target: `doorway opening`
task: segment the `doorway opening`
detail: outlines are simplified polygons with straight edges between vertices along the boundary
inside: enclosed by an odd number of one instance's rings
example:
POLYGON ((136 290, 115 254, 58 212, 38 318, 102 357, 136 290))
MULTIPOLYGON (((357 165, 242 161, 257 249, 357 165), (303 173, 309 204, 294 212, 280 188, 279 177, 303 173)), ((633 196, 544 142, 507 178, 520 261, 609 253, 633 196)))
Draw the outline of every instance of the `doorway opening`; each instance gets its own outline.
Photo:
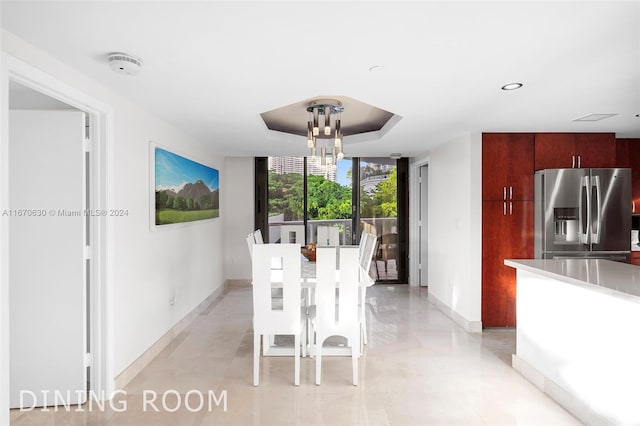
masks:
POLYGON ((2 269, 10 272, 2 276, 2 293, 10 295, 9 309, 2 316, 10 325, 2 331, 3 348, 0 356, 9 362, 2 362, 2 376, 11 378, 11 384, 5 388, 10 400, 3 401, 0 408, 50 405, 42 391, 61 392, 71 404, 85 401, 88 393, 100 400, 110 399, 113 389, 112 357, 107 345, 109 337, 108 291, 106 278, 107 218, 92 214, 106 205, 106 168, 108 129, 111 118, 110 108, 34 68, 7 55, 3 70, 4 85, 9 89, 3 96, 2 127, 9 130, 2 134, 2 161, 3 177, 8 184, 2 188, 3 209, 12 217, 2 218, 2 235, 9 242, 2 246, 2 269), (24 357, 20 356, 47 340, 47 333, 58 339, 44 351, 24 357), (63 349, 70 349, 73 354, 67 361, 73 370, 73 375, 60 367, 58 358, 68 356, 63 349), (57 319, 64 319, 73 329, 57 327, 57 319), (48 373, 39 375, 22 373, 39 368, 48 373), (23 401, 16 404, 15 391, 23 390, 23 401), (39 310, 33 311, 36 299, 39 310), (44 317, 47 327, 42 327, 44 317))

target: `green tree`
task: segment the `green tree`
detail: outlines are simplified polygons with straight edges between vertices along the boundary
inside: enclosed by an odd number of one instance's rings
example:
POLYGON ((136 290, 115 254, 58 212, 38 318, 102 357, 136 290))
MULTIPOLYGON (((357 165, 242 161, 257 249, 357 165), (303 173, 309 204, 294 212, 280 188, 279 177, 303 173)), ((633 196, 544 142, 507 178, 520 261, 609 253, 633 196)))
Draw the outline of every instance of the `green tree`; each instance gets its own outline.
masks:
POLYGON ((397 217, 397 170, 395 167, 389 175, 388 179, 381 181, 376 187, 376 191, 374 194, 374 208, 376 217, 397 217))
POLYGON ((351 189, 347 186, 342 186, 335 182, 330 181, 321 176, 308 176, 308 201, 309 219, 343 219, 350 218, 352 213, 351 194, 351 189))
POLYGON ((164 191, 156 191, 155 196, 156 204, 156 208, 162 208, 166 205, 168 198, 166 191, 162 190, 164 191))
POLYGON ((269 173, 268 195, 269 201, 269 210, 270 214, 284 214, 284 220, 288 221, 295 220, 302 220, 303 216, 303 179, 302 175, 296 173, 282 174, 277 174, 271 171, 269 173))
POLYGON ((173 208, 179 210, 183 210, 185 206, 185 202, 184 198, 180 196, 176 196, 173 201, 173 208))

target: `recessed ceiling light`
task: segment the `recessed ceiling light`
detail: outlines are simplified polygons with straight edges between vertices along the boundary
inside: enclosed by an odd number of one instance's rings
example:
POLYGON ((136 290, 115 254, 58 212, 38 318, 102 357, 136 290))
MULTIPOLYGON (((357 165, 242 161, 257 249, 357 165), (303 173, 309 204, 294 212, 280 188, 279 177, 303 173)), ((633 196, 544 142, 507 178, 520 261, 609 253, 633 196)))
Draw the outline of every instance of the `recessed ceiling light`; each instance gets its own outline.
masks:
POLYGON ((616 114, 605 114, 599 113, 601 114, 588 114, 584 116, 579 117, 573 120, 574 121, 598 121, 618 115, 616 114))
POLYGON ((510 90, 515 90, 520 88, 524 85, 521 83, 510 83, 505 85, 500 89, 507 91, 510 90))
POLYGON ((640 114, 636 114, 635 117, 640 117, 640 114))

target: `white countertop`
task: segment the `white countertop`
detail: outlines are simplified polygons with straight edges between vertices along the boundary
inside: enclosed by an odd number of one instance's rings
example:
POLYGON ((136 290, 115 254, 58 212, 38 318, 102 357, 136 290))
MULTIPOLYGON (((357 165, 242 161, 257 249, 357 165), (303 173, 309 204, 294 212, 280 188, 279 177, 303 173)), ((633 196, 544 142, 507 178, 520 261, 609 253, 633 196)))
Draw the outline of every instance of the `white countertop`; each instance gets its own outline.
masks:
POLYGON ((566 283, 576 285, 613 296, 633 300, 640 304, 640 266, 600 259, 505 259, 504 264, 508 266, 534 273, 566 283))

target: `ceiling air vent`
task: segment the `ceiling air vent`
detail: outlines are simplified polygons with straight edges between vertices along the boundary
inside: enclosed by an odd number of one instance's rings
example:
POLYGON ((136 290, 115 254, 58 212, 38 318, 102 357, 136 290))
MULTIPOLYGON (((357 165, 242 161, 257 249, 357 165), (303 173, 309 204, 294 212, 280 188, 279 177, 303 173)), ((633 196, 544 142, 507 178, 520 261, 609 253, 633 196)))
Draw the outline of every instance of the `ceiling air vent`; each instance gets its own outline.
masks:
POLYGON ((619 114, 587 114, 587 115, 579 117, 573 120, 574 121, 591 121, 589 122, 598 121, 605 119, 618 115, 619 114))

